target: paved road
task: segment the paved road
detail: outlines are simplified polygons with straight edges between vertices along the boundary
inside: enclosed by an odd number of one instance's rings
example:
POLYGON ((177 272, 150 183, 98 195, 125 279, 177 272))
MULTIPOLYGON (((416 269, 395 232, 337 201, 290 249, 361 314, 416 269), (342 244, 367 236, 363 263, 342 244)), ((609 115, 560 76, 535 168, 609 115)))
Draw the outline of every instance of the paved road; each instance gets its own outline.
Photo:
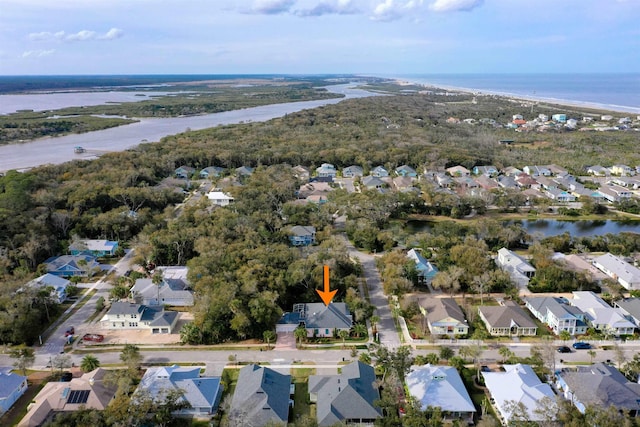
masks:
MULTIPOLYGON (((108 301, 110 286, 106 279, 107 275, 112 272, 119 276, 123 275, 129 269, 134 250, 129 250, 122 259, 109 269, 101 279, 94 283, 88 284, 88 292, 95 289, 97 292, 81 307, 67 319, 56 325, 54 331, 50 334, 48 339, 43 343, 41 347, 36 347, 36 366, 50 363, 50 359, 62 352, 67 339, 64 334, 72 325, 75 329, 76 335, 82 336, 85 323, 90 316, 94 314, 97 300, 101 297, 108 301)), ((71 306, 67 311, 72 311, 81 300, 80 298, 76 303, 71 306)))

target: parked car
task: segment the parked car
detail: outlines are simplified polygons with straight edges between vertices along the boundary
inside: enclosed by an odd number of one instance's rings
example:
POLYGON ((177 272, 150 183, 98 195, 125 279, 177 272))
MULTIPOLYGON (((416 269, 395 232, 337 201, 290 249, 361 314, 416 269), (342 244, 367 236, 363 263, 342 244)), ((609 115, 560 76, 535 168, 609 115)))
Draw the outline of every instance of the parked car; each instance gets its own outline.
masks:
POLYGON ((561 346, 557 348, 557 351, 560 353, 571 353, 571 351, 570 347, 566 346, 561 346))
POLYGON ((590 349, 592 348, 590 344, 585 342, 577 342, 572 345, 572 347, 575 349, 590 349))
POLYGON ((82 337, 83 341, 99 342, 101 342, 104 340, 104 336, 100 334, 86 334, 82 337))

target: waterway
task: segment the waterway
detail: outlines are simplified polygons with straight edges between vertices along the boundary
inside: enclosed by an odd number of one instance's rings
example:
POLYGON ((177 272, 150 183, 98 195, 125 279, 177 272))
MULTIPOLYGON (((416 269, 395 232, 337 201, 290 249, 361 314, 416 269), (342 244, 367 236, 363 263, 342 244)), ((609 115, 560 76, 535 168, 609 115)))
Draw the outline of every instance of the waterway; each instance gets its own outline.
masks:
MULTIPOLYGON (((134 147, 143 142, 155 142, 166 136, 192 130, 198 130, 217 126, 250 122, 263 122, 292 113, 304 110, 337 103, 347 99, 375 96, 375 93, 356 88, 354 84, 343 84, 326 87, 330 92, 345 95, 341 98, 283 103, 203 115, 173 118, 145 118, 136 123, 98 131, 80 134, 73 134, 57 137, 40 139, 26 143, 0 146, 0 172, 14 169, 21 170, 47 164, 58 164, 75 159, 92 158, 99 152, 122 151, 134 147), (89 151, 79 155, 72 150, 78 145, 89 151)), ((29 108, 36 110, 40 108, 37 104, 29 108)), ((48 96, 56 96, 55 93, 48 96)))
MULTIPOLYGON (((577 220, 579 221, 571 221, 547 219, 529 220, 507 221, 504 224, 516 223, 521 224, 525 231, 531 235, 539 235, 547 237, 568 233, 573 237, 587 237, 625 232, 629 232, 640 233, 640 221, 621 221, 613 220, 591 221, 577 220)), ((407 222, 406 228, 410 233, 426 232, 430 231, 433 223, 428 221, 411 220, 407 222)))

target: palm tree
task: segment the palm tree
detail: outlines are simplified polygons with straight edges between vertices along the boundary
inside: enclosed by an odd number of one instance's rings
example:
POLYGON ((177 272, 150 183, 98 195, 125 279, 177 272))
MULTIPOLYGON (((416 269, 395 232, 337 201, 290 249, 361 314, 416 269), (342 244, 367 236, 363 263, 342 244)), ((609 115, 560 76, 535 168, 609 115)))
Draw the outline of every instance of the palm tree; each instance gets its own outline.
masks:
POLYGON ((266 340, 268 347, 269 350, 270 348, 270 342, 276 338, 276 335, 274 331, 270 330, 265 330, 263 333, 263 338, 265 342, 266 340))
POLYGON ((565 342, 570 339, 571 339, 571 335, 569 331, 565 330, 561 330, 559 334, 559 338, 564 342, 565 342))
POLYGON ((377 332, 377 324, 380 320, 379 316, 375 315, 374 315, 370 317, 370 321, 372 325, 372 329, 374 333, 377 332))
POLYGON ((90 372, 100 367, 100 362, 95 356, 91 355, 86 355, 82 360, 80 366, 82 371, 86 373, 86 372, 90 372))
POLYGON ((596 353, 595 351, 591 349, 592 350, 588 350, 587 353, 590 357, 590 363, 593 364, 593 361, 596 355, 596 353))
POLYGON ((367 333, 367 330, 366 325, 365 325, 361 323, 355 323, 352 328, 355 335, 359 338, 367 333))
POLYGON ((345 343, 346 338, 349 337, 349 331, 343 329, 338 332, 338 336, 342 339, 343 344, 343 348, 345 348, 346 344, 345 343))
POLYGON ((298 341, 299 339, 299 344, 301 347, 303 340, 307 338, 307 332, 305 328, 301 326, 298 326, 294 331, 294 336, 298 341))

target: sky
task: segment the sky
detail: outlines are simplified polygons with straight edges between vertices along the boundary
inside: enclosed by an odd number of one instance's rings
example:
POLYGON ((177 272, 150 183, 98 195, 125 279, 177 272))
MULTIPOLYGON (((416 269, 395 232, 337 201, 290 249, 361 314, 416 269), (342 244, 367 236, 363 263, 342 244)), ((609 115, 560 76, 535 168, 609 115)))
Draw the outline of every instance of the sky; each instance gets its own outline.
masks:
POLYGON ((388 76, 410 74, 449 73, 566 73, 589 72, 640 72, 640 0, 200 0, 0 0, 0 75, 141 74, 295 74, 350 73, 388 76))

